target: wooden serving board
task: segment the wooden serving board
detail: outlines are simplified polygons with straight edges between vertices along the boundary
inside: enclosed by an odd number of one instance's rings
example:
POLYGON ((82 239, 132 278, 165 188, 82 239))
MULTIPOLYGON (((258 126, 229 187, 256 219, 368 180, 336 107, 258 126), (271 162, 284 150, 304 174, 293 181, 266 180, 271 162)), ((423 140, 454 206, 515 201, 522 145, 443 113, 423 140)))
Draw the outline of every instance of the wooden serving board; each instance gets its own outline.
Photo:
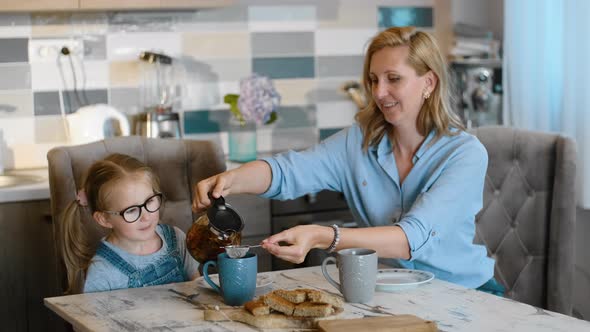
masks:
POLYGON ((413 315, 398 315, 396 316, 370 317, 359 319, 346 319, 322 320, 317 322, 320 331, 327 332, 356 332, 360 331, 383 332, 387 331, 410 332, 434 332, 438 331, 436 323, 432 321, 427 321, 413 315))

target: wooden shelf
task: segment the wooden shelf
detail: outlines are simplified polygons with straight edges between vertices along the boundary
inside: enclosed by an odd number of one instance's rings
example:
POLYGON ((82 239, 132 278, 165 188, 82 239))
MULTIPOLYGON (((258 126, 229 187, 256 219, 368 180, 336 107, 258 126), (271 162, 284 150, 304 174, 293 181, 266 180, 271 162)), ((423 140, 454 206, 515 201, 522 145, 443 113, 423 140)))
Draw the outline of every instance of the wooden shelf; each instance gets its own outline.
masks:
POLYGON ((0 12, 10 12, 33 11, 53 11, 74 10, 78 9, 78 0, 2 0, 0 3, 0 12))
POLYGON ((113 0, 79 0, 79 9, 84 10, 126 10, 149 9, 157 9, 161 8, 161 0, 131 0, 127 1, 113 0))
POLYGON ((128 10, 148 10, 171 9, 189 9, 212 8, 228 6, 233 4, 236 0, 2 0, 0 3, 0 13, 11 12, 33 12, 56 11, 71 11, 75 12, 84 11, 109 10, 123 11, 128 10))

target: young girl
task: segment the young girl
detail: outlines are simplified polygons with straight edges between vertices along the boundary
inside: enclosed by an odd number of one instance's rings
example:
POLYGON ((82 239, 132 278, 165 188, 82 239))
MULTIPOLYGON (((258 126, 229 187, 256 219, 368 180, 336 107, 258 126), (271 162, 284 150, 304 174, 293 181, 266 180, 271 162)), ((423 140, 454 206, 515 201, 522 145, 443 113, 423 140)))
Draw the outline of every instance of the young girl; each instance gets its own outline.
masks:
POLYGON ((64 236, 62 249, 68 273, 69 293, 102 291, 164 284, 191 280, 198 276, 198 264, 186 250, 184 233, 179 228, 159 223, 163 198, 157 177, 150 168, 134 158, 120 154, 112 154, 104 159, 96 162, 88 169, 82 188, 77 195, 77 199, 68 206, 65 212, 63 223, 64 236), (86 238, 81 224, 80 209, 90 209, 93 218, 100 226, 110 229, 109 234, 100 241, 97 249, 94 253, 86 238))

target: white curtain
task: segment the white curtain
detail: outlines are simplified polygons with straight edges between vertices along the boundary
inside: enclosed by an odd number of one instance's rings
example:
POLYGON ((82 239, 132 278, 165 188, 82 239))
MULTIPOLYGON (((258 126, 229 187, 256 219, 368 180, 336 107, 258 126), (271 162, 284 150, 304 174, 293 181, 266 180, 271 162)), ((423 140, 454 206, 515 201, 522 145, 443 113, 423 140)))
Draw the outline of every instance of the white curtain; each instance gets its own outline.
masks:
POLYGON ((534 130, 558 132, 576 139, 578 151, 577 180, 579 184, 579 204, 586 209, 590 209, 590 86, 588 82, 590 78, 590 0, 510 0, 505 2, 504 51, 504 118, 510 126, 534 130))

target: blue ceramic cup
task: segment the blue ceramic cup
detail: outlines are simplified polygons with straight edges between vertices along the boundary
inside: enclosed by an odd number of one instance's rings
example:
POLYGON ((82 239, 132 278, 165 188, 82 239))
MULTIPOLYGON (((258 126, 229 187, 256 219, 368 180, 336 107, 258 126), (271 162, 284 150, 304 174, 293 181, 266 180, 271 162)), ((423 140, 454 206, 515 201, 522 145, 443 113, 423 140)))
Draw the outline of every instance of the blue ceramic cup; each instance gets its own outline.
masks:
POLYGON ((210 261, 206 262, 203 268, 204 279, 214 290, 220 294, 227 305, 235 306, 239 306, 253 299, 256 288, 257 266, 257 256, 252 253, 248 253, 244 258, 230 258, 226 253, 222 253, 217 256, 217 261, 210 261), (216 266, 219 273, 220 286, 216 284, 210 279, 208 271, 209 266, 216 266))

